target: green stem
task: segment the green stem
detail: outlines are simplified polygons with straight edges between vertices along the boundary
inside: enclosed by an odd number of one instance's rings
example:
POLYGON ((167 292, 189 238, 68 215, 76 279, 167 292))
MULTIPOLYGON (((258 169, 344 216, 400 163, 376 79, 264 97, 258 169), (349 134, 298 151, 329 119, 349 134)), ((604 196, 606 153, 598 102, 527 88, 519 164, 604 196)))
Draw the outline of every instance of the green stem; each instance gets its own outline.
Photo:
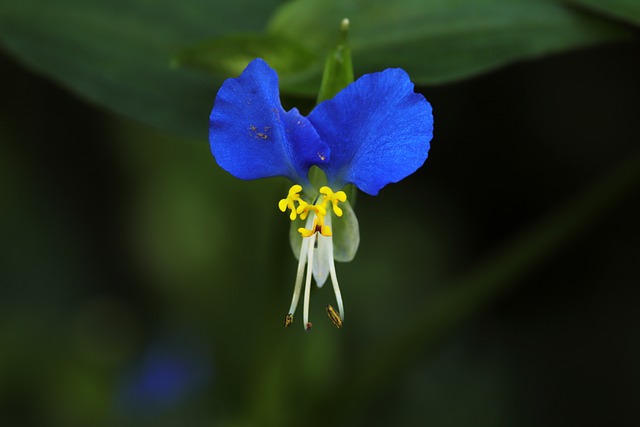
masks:
POLYGON ((321 86, 319 92, 317 103, 332 98, 345 87, 354 81, 354 76, 350 46, 348 41, 349 19, 344 19, 341 24, 340 35, 337 45, 331 51, 326 59, 321 86))

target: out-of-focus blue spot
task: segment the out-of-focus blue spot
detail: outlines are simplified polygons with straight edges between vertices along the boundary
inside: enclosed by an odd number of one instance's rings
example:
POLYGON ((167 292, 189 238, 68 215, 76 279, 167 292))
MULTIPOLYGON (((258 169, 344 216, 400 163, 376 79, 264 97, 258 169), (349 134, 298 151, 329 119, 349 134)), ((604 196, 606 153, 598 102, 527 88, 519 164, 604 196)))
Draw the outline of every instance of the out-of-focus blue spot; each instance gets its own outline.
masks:
POLYGON ((157 415, 175 408, 198 396, 201 392, 209 386, 212 378, 212 365, 210 352, 191 342, 185 342, 178 340, 173 340, 152 344, 131 369, 124 373, 117 395, 117 407, 119 412, 131 415, 157 415))

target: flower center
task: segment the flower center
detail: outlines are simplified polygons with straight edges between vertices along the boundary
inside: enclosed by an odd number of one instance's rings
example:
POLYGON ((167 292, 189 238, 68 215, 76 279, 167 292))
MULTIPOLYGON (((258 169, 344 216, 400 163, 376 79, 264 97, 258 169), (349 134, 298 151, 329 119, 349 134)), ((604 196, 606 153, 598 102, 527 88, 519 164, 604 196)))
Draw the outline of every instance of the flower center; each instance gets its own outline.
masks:
POLYGON ((337 217, 341 217, 343 213, 342 209, 338 206, 340 202, 346 202, 347 198, 346 193, 342 191, 335 192, 327 186, 321 187, 319 191, 320 195, 313 204, 309 204, 301 198, 300 193, 303 187, 295 183, 290 189, 286 198, 280 200, 278 205, 280 210, 285 213, 288 208, 291 211, 290 218, 293 222, 299 215, 302 220, 306 219, 310 211, 315 214, 313 225, 309 230, 302 227, 297 230, 304 237, 310 237, 318 232, 322 235, 328 237, 332 235, 330 226, 325 225, 325 217, 327 214, 327 208, 330 203, 334 213, 337 217))

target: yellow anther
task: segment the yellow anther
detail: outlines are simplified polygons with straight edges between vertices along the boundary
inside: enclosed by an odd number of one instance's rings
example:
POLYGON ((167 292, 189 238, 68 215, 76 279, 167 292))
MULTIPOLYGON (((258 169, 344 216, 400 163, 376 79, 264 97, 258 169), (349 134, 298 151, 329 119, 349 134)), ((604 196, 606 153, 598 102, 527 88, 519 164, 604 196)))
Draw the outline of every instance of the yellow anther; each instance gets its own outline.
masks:
POLYGON ((305 210, 299 215, 303 220, 307 217, 309 212, 312 211, 316 214, 314 220, 313 225, 310 230, 303 227, 298 228, 298 232, 304 237, 309 237, 318 232, 324 236, 328 237, 332 235, 331 228, 324 223, 324 218, 326 214, 326 209, 321 205, 311 205, 305 204, 305 210))
POLYGON ((299 194, 302 190, 302 186, 295 183, 289 190, 288 194, 286 198, 280 200, 278 206, 281 212, 285 212, 287 209, 291 209, 290 218, 292 221, 296 219, 297 209, 295 206, 294 202, 303 202, 300 198, 300 194, 299 194))
POLYGON ((320 203, 310 204, 303 200, 300 195, 302 189, 301 185, 295 184, 289 190, 287 197, 279 201, 278 206, 283 213, 290 209, 290 218, 293 222, 298 216, 305 221, 311 211, 315 214, 313 225, 311 229, 299 228, 298 230, 303 237, 309 237, 318 232, 322 235, 327 237, 332 235, 331 228, 325 224, 324 218, 327 214, 327 206, 331 202, 333 211, 336 216, 341 217, 343 213, 342 209, 338 205, 339 202, 346 202, 347 198, 345 191, 334 192, 327 186, 323 186, 319 191, 323 196, 320 203))
POLYGON ((345 191, 339 191, 334 193, 328 186, 324 186, 320 188, 319 192, 324 195, 323 202, 325 205, 329 202, 333 203, 332 204, 333 211, 336 216, 341 217, 343 213, 342 209, 338 205, 339 202, 346 202, 347 198, 345 191))
POLYGON ((301 199, 297 201, 299 204, 297 209, 296 211, 298 215, 299 213, 301 220, 305 220, 308 215, 309 211, 309 204, 303 200, 301 199))
POLYGON ((304 238, 312 236, 316 231, 314 226, 312 230, 308 230, 303 227, 299 227, 301 228, 298 228, 298 231, 302 236, 304 238))
POLYGON ((299 205, 297 209, 297 212, 302 220, 306 219, 310 211, 312 211, 317 215, 315 216, 320 216, 324 217, 326 214, 326 208, 322 205, 312 205, 305 202, 305 200, 298 200, 299 205))

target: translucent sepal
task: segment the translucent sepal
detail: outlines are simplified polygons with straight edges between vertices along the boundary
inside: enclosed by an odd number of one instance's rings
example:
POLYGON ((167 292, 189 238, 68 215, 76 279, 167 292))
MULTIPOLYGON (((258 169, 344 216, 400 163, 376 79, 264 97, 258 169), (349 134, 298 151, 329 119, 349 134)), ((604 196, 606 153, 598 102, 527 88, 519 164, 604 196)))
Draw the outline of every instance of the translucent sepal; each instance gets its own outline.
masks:
MULTIPOLYGON (((332 230, 332 237, 333 256, 334 260, 341 262, 350 262, 356 255, 359 245, 360 240, 358 220, 349 201, 341 204, 343 212, 342 217, 336 217, 333 213, 329 214, 325 217, 325 223, 328 220, 332 230)), ((305 221, 298 219, 291 222, 289 233, 291 249, 297 259, 299 259, 302 237, 297 228, 303 227, 310 229, 313 224, 313 219, 314 215, 309 215, 305 221)), ((319 252, 322 248, 322 239, 328 239, 321 235, 318 247, 319 252)))
POLYGON ((331 222, 333 233, 333 256, 336 261, 343 262, 349 262, 356 256, 360 241, 358 219, 348 199, 346 202, 341 204, 343 212, 343 216, 339 217, 332 215, 331 222))
POLYGON ((300 256, 300 250, 302 243, 303 238, 298 230, 301 226, 302 227, 309 229, 312 227, 315 216, 316 215, 312 214, 307 216, 306 220, 303 220, 298 216, 297 220, 291 221, 289 233, 289 237, 291 248, 297 260, 300 256))

